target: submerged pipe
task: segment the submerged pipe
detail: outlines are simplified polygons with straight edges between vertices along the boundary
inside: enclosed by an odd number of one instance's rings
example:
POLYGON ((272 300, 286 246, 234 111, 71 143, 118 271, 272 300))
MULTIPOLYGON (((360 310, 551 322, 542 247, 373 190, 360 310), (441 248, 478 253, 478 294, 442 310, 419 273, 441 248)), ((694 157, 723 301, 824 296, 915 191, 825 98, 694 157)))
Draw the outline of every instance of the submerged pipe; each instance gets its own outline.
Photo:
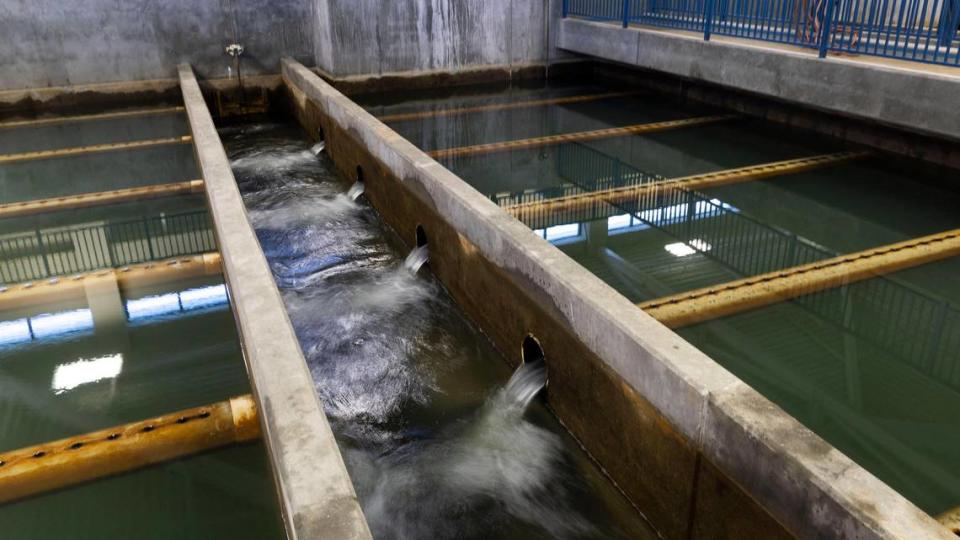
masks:
POLYGON ((443 159, 479 155, 549 146, 572 142, 594 140, 655 132, 707 124, 731 120, 738 117, 732 115, 717 115, 668 121, 656 122, 619 127, 515 140, 435 150, 426 153, 434 159, 443 159))
POLYGON ((84 122, 136 117, 160 115, 185 112, 185 106, 172 106, 170 107, 148 108, 144 109, 116 111, 104 113, 43 118, 24 120, 0 122, 0 130, 22 128, 26 127, 33 128, 72 123, 80 123, 84 122))
POLYGON ((623 91, 552 98, 493 104, 456 108, 452 108, 386 115, 377 118, 384 123, 391 122, 404 121, 436 117, 443 117, 456 116, 475 113, 537 107, 548 105, 573 104, 636 95, 642 93, 639 91, 623 91))
POLYGON ((168 461, 204 451, 261 438, 257 409, 251 395, 245 395, 228 400, 69 438, 8 452, 0 452, 0 504, 6 503, 50 491, 168 461))
POLYGON ((188 181, 120 189, 115 190, 17 202, 4 204, 0 204, 0 218, 14 217, 112 204, 137 200, 165 197, 184 194, 201 193, 205 190, 203 180, 188 181))
POLYGON ((191 134, 182 136, 117 143, 111 143, 51 150, 34 151, 21 153, 0 155, 0 164, 14 163, 28 161, 57 158, 100 153, 148 148, 171 145, 186 144, 193 142, 191 134))

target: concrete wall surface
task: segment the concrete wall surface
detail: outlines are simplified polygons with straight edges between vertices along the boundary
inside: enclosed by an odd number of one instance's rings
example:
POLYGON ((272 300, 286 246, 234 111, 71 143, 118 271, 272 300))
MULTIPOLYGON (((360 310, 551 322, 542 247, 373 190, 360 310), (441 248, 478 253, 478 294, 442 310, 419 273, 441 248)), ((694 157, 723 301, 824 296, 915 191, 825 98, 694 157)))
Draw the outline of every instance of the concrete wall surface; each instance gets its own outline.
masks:
POLYGON ((227 0, 209 1, 187 0, 6 0, 0 3, 0 90, 124 81, 177 78, 177 63, 190 62, 201 77, 227 77, 233 60, 223 52, 226 45, 238 41, 246 47, 242 68, 245 73, 278 73, 280 56, 293 56, 313 66, 313 36, 310 0, 227 0))
POLYGON ((354 75, 379 75, 396 72, 454 70, 469 66, 516 66, 544 63, 551 59, 550 21, 559 21, 560 0, 313 0, 312 11, 317 24, 314 31, 316 65, 334 77, 354 75))
POLYGON ((207 1, 185 0, 7 0, 0 3, 0 90, 72 86, 97 83, 176 78, 176 64, 188 61, 202 78, 226 78, 233 73, 233 61, 223 52, 226 45, 237 41, 245 47, 242 69, 245 74, 278 74, 280 56, 294 57, 308 66, 316 65, 334 77, 429 71, 454 71, 465 68, 489 66, 505 67, 537 65, 570 55, 553 47, 553 36, 560 21, 561 0, 229 0, 207 1))
POLYGON ((918 132, 960 140, 960 108, 947 104, 955 104, 960 93, 960 68, 954 73, 944 68, 928 68, 924 65, 901 62, 880 62, 865 58, 833 57, 821 59, 813 52, 773 47, 761 42, 716 37, 707 43, 700 35, 615 25, 568 18, 560 22, 556 46, 565 50, 748 92, 829 112, 877 122, 918 132))

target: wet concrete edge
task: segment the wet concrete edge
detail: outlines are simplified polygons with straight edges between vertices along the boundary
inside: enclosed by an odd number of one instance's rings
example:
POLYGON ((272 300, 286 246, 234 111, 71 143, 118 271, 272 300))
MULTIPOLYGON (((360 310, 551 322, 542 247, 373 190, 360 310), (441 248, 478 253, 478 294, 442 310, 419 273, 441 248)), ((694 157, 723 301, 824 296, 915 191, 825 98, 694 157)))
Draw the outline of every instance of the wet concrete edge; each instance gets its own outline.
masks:
POLYGON ((283 80, 299 89, 345 131, 358 138, 375 159, 388 166, 395 177, 413 185, 404 187, 419 192, 489 261, 510 274, 523 276, 537 297, 552 299, 555 308, 563 314, 576 337, 642 396, 651 402, 704 456, 796 536, 814 538, 953 538, 946 529, 671 331, 661 325, 549 243, 530 233, 529 229, 296 61, 283 59, 283 80))
POLYGON ((206 193, 217 236, 232 307, 238 327, 248 373, 259 410, 264 441, 269 453, 287 533, 290 540, 324 538, 351 539, 370 539, 371 535, 334 437, 314 388, 313 382, 267 262, 251 225, 223 146, 191 67, 183 63, 179 68, 180 84, 194 139, 197 160, 206 184, 206 193))

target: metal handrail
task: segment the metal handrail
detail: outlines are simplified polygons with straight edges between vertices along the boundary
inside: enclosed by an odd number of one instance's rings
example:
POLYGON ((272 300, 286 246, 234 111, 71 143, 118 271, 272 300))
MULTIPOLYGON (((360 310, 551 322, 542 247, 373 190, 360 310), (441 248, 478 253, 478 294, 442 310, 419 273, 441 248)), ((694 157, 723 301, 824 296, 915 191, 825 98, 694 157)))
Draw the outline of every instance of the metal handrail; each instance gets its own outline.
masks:
POLYGON ((920 62, 960 66, 960 0, 563 0, 563 17, 573 16, 602 21, 616 21, 627 27, 630 23, 702 32, 706 41, 714 34, 790 44, 818 50, 821 58, 832 52, 872 55, 920 62))
POLYGON ((0 236, 0 281, 7 283, 30 281, 170 258, 185 255, 193 255, 216 250, 216 242, 207 210, 197 211, 92 225, 62 227, 54 229, 41 229, 8 235, 0 236))

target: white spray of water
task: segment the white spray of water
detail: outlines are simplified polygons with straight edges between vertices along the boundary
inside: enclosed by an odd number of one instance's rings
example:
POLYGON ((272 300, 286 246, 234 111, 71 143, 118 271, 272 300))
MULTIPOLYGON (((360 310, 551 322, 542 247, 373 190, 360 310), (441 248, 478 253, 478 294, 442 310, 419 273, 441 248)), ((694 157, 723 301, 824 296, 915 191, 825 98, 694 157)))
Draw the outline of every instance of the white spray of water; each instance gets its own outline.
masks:
POLYGON ((507 409, 515 409, 521 414, 526 410, 532 400, 546 384, 546 369, 543 360, 539 360, 525 363, 515 371, 501 392, 498 397, 507 409))
POLYGON ((357 207, 343 195, 338 195, 331 198, 321 197, 304 197, 293 200, 286 200, 274 207, 266 206, 249 210, 248 215, 251 222, 257 229, 276 229, 281 230, 310 224, 318 220, 327 219, 355 212, 357 207))
POLYGON ((412 274, 416 275, 429 258, 428 247, 425 243, 425 245, 417 247, 410 252, 406 258, 403 265, 406 270, 412 274))
POLYGON ((311 147, 311 151, 315 155, 319 155, 325 148, 325 141, 320 141, 311 147))
POLYGON ((362 181, 356 181, 350 188, 347 193, 348 198, 353 201, 356 201, 364 192, 364 185, 362 181))
POLYGON ((473 537, 486 529, 491 510, 481 501, 494 500, 496 511, 544 530, 553 538, 583 538, 595 534, 596 530, 567 504, 563 486, 557 484, 557 476, 562 466, 564 451, 562 442, 557 435, 525 419, 523 415, 533 399, 546 383, 546 372, 542 362, 530 362, 520 367, 503 387, 489 398, 475 418, 467 424, 445 432, 412 450, 365 463, 352 463, 360 476, 369 475, 370 479, 365 483, 371 490, 363 495, 365 512, 376 535, 388 538, 450 538, 473 537), (417 501, 407 505, 395 504, 398 499, 417 501), (475 512, 480 507, 485 509, 483 513, 475 512))

